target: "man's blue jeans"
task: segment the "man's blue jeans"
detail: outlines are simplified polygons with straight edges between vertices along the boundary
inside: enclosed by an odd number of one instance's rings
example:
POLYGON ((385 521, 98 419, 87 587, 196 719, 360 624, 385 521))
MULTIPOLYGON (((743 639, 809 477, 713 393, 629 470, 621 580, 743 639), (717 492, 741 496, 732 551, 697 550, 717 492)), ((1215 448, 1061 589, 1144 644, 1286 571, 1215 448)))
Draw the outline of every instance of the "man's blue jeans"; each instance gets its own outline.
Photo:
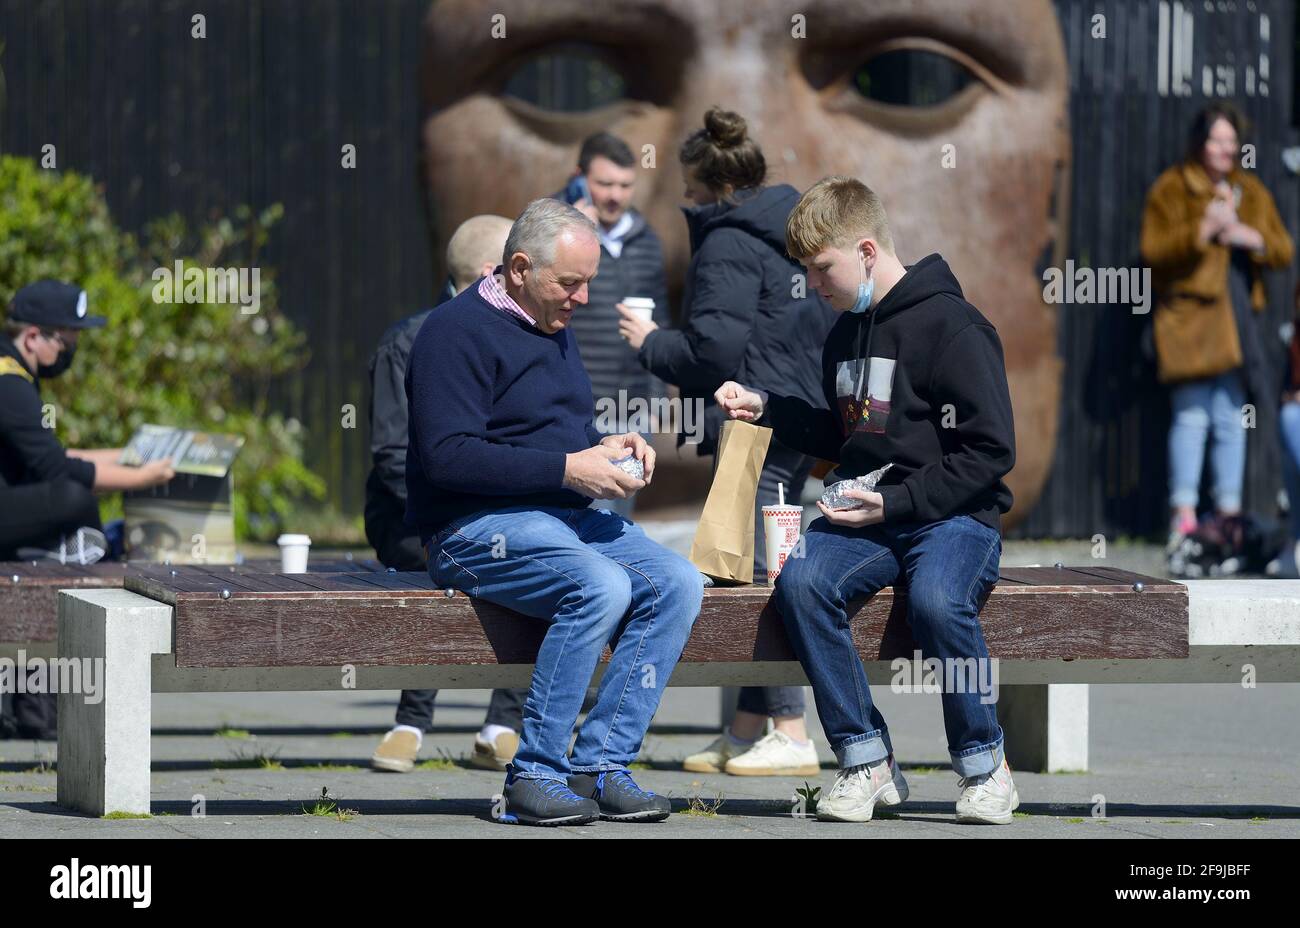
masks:
MULTIPOLYGON (((1001 548, 1000 533, 966 515, 931 523, 908 522, 856 528, 836 527, 823 518, 813 521, 805 535, 804 556, 787 560, 777 581, 773 597, 791 642, 811 682, 821 723, 842 769, 883 759, 893 751, 886 722, 872 701, 865 670, 853 642, 847 608, 850 601, 871 595, 892 584, 906 587, 907 619, 924 658, 988 661, 988 652, 978 620, 979 607, 998 579, 1001 548)), ((954 771, 964 778, 990 772, 1001 765, 1003 737, 992 701, 971 685, 958 692, 944 691, 941 698, 948 745, 954 771)))
POLYGON ((623 769, 633 762, 703 602, 703 578, 690 562, 649 539, 639 526, 607 510, 512 507, 477 514, 450 524, 430 544, 429 571, 434 582, 550 623, 541 647, 524 707, 521 739, 512 767, 515 776, 560 780, 571 774, 623 769), (572 762, 566 755, 584 696, 607 642, 613 655, 572 751, 572 762))

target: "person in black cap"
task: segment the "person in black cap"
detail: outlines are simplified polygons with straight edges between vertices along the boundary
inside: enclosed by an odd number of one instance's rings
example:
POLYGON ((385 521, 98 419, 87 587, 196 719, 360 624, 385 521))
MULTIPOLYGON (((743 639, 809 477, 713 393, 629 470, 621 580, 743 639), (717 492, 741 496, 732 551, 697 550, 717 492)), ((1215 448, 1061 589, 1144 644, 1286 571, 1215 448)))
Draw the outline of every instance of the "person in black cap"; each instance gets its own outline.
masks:
MULTIPOLYGON (((60 375, 71 365, 81 329, 104 326, 106 318, 87 314, 86 292, 70 284, 46 280, 22 288, 14 297, 0 326, 0 561, 48 557, 88 564, 102 557, 107 547, 94 493, 147 488, 169 481, 175 474, 168 459, 136 468, 117 464, 121 449, 66 450, 56 437, 52 421, 45 416, 39 388, 40 380, 60 375)), ((21 737, 54 738, 54 695, 13 694, 10 717, 0 714, 0 735, 8 731, 21 737)))

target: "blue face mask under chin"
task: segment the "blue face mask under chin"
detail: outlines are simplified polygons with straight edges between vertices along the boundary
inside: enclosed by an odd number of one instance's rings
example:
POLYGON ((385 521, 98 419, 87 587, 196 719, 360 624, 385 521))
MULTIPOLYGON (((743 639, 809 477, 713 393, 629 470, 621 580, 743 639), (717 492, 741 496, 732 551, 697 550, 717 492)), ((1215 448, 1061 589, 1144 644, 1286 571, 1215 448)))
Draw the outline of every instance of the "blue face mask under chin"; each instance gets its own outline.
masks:
MULTIPOLYGON (((855 314, 863 314, 870 306, 874 290, 874 274, 869 281, 865 280, 859 284, 856 302, 848 311, 855 314)), ((860 263, 860 270, 865 274, 862 266, 860 263)))

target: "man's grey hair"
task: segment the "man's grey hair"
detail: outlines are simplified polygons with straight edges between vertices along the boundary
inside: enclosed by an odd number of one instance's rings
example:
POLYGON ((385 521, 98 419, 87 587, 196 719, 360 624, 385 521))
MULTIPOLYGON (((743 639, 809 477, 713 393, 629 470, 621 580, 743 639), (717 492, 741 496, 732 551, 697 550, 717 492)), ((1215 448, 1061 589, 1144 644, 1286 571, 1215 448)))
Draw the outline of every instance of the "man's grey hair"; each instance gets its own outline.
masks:
POLYGON ((547 267, 554 264, 559 236, 568 231, 584 233, 598 240, 596 226, 589 218, 572 206, 554 198, 542 198, 530 202, 513 224, 504 246, 503 265, 508 272, 511 256, 521 252, 529 257, 535 267, 547 267))

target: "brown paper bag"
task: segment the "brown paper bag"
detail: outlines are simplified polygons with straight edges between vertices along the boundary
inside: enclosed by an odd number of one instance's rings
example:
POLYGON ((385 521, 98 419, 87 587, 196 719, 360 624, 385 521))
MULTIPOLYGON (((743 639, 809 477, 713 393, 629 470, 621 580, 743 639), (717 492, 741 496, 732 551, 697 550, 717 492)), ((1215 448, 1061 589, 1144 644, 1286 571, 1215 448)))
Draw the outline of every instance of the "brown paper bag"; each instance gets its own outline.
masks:
POLYGON ((759 478, 771 439, 773 430, 737 420, 729 420, 722 425, 717 455, 717 464, 709 494, 700 518, 689 559, 700 571, 720 584, 753 583, 755 528, 755 505, 759 478))

